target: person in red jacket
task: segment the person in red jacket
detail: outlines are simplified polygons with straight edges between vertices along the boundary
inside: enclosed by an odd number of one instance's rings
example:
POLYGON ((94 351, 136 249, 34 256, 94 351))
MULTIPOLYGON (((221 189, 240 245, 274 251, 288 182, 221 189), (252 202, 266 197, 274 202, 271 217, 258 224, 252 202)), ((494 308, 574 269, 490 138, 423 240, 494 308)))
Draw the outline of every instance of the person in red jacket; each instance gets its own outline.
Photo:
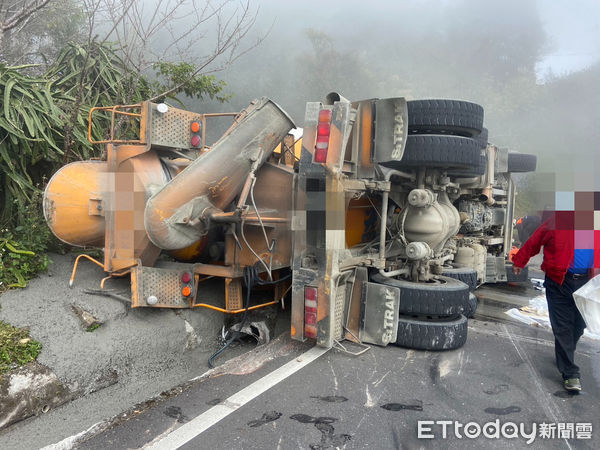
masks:
POLYGON ((563 377, 565 390, 574 391, 581 391, 580 371, 574 360, 576 346, 586 326, 585 322, 574 302, 573 293, 587 282, 594 267, 594 253, 598 254, 598 245, 594 245, 594 233, 593 226, 588 230, 575 230, 575 211, 557 211, 545 220, 512 258, 514 273, 519 275, 531 257, 538 254, 543 246, 543 262, 540 268, 546 273, 545 280, 546 296, 548 303, 549 316, 555 340, 556 364, 563 377))

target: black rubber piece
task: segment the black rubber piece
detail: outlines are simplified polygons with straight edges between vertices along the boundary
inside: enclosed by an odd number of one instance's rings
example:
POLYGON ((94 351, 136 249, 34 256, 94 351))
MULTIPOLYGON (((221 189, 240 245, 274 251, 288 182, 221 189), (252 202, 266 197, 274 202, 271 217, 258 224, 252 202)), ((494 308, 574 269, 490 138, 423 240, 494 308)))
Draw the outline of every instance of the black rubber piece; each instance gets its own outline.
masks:
POLYGON ((431 350, 435 351, 456 349, 461 347, 465 344, 467 337, 467 318, 463 315, 449 317, 451 318, 433 320, 421 317, 400 316, 398 323, 398 330, 395 345, 413 349, 424 350, 431 350))
POLYGON ((478 304, 478 300, 474 293, 471 292, 469 295, 469 305, 467 309, 464 313, 464 315, 468 318, 473 318, 477 309, 478 304))
POLYGON ((537 159, 536 155, 529 154, 515 153, 508 153, 508 172, 518 173, 531 172, 536 170, 537 163, 537 159))
POLYGON ((435 276, 435 282, 415 282, 402 279, 389 278, 377 273, 371 276, 371 281, 382 284, 396 287, 400 289, 400 301, 399 310, 400 314, 438 315, 440 316, 461 314, 468 306, 468 301, 469 287, 465 283, 453 278, 442 276, 435 276))
POLYGON ((472 168, 480 166, 481 162, 481 152, 478 143, 472 139, 458 136, 434 135, 408 135, 406 145, 402 159, 399 161, 390 161, 382 164, 395 168, 398 167, 426 167, 449 168, 472 168))
POLYGON ((468 285, 470 291, 476 290, 477 286, 477 272, 473 269, 469 267, 444 267, 441 275, 459 280, 468 285))
POLYGON ((409 133, 414 134, 450 134, 471 137, 475 136, 481 133, 483 125, 484 110, 482 106, 470 102, 455 100, 444 100, 433 99, 429 100, 407 101, 408 113, 408 125, 409 133))

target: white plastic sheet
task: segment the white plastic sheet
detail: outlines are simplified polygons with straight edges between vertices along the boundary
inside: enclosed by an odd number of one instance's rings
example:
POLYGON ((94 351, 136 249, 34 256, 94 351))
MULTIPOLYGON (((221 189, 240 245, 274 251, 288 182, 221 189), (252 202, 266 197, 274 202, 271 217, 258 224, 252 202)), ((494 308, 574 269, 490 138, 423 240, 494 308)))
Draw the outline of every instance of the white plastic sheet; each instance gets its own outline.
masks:
POLYGON ((509 316, 519 321, 529 325, 542 327, 546 328, 550 328, 550 319, 549 321, 547 302, 545 297, 542 293, 542 295, 529 299, 529 306, 521 308, 522 309, 513 308, 505 312, 509 316))
POLYGON ((588 331, 597 335, 600 335, 600 274, 590 280, 573 294, 577 306, 586 323, 588 331))
MULTIPOLYGON (((504 313, 514 319, 528 325, 551 329, 551 324, 549 319, 547 301, 544 294, 529 299, 529 306, 523 307, 519 309, 513 308, 504 313)), ((577 305, 588 326, 584 331, 584 336, 596 340, 600 340, 600 332, 592 330, 589 324, 588 319, 578 305, 577 305)), ((600 319, 600 298, 597 296, 600 295, 600 291, 597 290, 595 304, 596 308, 596 320, 600 319)), ((598 287, 600 287, 600 274, 598 277, 598 287)), ((574 296, 576 303, 578 299, 574 296)), ((579 293, 581 289, 577 291, 579 293)), ((587 309, 590 309, 588 305, 587 309)))

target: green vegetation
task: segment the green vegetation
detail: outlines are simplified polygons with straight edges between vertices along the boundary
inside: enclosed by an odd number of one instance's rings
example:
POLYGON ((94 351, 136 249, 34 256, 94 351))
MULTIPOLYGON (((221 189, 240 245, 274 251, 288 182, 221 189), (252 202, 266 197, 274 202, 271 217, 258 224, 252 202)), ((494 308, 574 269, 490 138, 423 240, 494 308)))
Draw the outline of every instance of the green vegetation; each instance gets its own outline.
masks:
POLYGON ((15 368, 23 365, 35 360, 41 350, 41 344, 30 338, 28 330, 24 329, 20 329, 0 321, 0 375, 9 371, 15 368))
POLYGON ((52 241, 52 235, 43 218, 41 210, 40 191, 35 191, 32 196, 31 202, 16 210, 22 215, 17 226, 11 229, 0 229, 0 292, 15 287, 26 287, 27 280, 48 268, 49 259, 46 253, 48 246, 52 241))
POLYGON ((225 102, 231 99, 232 95, 224 95, 223 90, 226 85, 224 81, 219 81, 212 75, 203 75, 197 74, 197 68, 192 64, 184 62, 177 63, 165 62, 159 62, 153 66, 157 76, 155 81, 151 82, 151 87, 152 91, 161 93, 168 92, 170 94, 156 98, 155 101, 165 101, 165 99, 171 99, 183 106, 186 106, 175 95, 182 93, 189 98, 198 99, 205 97, 216 100, 220 102, 225 102))
POLYGON ((26 213, 25 206, 32 201, 36 184, 40 183, 46 171, 59 157, 62 152, 59 139, 62 123, 61 112, 55 104, 61 93, 54 88, 51 80, 24 75, 23 71, 31 66, 8 67, 0 63, 0 89, 3 106, 0 112, 0 191, 3 197, 1 201, 4 206, 0 214, 0 226, 20 226, 26 213))
POLYGON ((89 326, 86 330, 88 332, 92 332, 99 328, 101 325, 101 324, 96 322, 89 326))

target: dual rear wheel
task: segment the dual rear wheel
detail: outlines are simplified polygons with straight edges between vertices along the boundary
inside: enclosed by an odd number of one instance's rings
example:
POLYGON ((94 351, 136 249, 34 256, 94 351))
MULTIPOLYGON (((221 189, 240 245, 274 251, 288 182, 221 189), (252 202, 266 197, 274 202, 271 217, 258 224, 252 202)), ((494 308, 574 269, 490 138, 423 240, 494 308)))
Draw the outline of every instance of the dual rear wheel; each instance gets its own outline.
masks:
POLYGON ((468 285, 458 279, 447 276, 436 276, 429 282, 415 282, 403 279, 389 278, 377 273, 371 276, 371 281, 398 288, 400 292, 400 300, 398 324, 398 330, 395 345, 422 350, 447 350, 459 348, 466 342, 467 334, 467 315, 473 309, 471 296, 468 285))

